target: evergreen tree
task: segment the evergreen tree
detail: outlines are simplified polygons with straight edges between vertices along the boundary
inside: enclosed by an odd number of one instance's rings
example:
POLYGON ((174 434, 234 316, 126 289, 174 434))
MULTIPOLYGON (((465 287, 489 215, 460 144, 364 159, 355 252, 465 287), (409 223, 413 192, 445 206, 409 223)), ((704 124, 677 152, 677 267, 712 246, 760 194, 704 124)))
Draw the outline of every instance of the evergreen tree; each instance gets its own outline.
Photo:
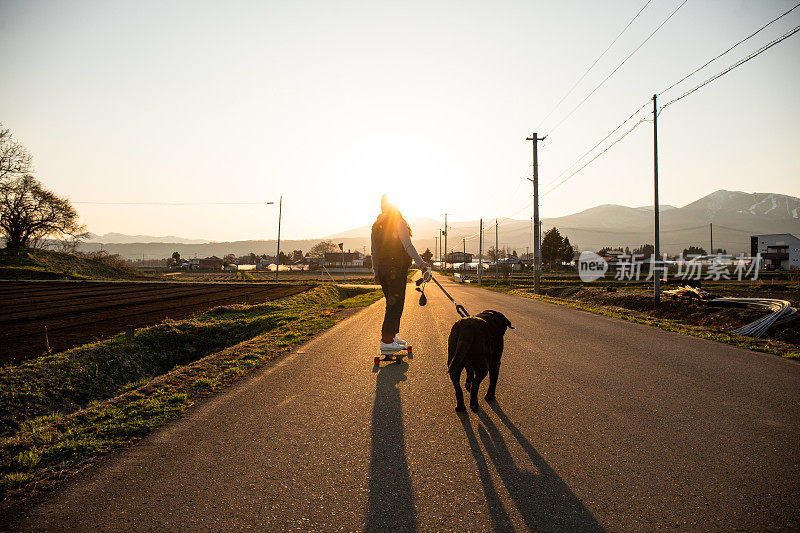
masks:
POLYGON ((558 230, 554 227, 547 231, 544 235, 541 246, 541 257, 544 264, 551 267, 556 265, 560 262, 563 245, 563 239, 558 230))
POLYGON ((430 264, 433 256, 433 254, 428 247, 427 249, 420 255, 423 260, 424 261, 429 264, 430 264))

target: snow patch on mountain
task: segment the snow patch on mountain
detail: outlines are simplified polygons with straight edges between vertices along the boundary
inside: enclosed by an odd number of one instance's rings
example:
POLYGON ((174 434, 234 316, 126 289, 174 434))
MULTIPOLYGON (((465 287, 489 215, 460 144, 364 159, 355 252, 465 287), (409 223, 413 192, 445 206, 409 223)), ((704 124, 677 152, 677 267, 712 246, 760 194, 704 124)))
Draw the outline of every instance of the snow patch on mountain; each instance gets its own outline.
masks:
POLYGON ((772 211, 777 208, 777 203, 774 197, 774 196, 771 195, 767 198, 772 201, 772 206, 763 214, 766 214, 772 211))

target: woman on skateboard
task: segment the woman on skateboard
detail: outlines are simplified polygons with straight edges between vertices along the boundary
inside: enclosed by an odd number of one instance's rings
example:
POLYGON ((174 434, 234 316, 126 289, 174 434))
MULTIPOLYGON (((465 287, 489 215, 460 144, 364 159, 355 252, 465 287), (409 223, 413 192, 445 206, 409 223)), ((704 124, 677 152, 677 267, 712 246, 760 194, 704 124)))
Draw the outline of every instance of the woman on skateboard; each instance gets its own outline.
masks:
POLYGON ((371 240, 372 266, 376 281, 380 284, 386 299, 385 317, 382 326, 380 348, 382 353, 392 353, 406 348, 406 342, 397 336, 404 305, 408 271, 413 259, 422 271, 425 278, 429 278, 431 274, 429 265, 424 262, 411 242, 411 229, 395 205, 390 202, 386 194, 381 197, 381 213, 372 227, 371 240))

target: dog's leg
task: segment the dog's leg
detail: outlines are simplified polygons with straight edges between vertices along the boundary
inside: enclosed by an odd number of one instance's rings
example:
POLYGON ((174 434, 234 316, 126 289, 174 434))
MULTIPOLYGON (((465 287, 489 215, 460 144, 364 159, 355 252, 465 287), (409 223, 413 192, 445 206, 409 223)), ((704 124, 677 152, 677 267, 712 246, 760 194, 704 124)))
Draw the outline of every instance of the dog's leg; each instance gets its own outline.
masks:
POLYGON ((489 383, 487 393, 485 397, 485 401, 495 401, 495 392, 498 379, 499 375, 499 366, 489 368, 489 383))
POLYGON ((461 412, 466 411, 464 400, 463 392, 460 383, 460 372, 456 373, 450 373, 450 377, 453 384, 454 389, 457 403, 455 408, 456 412, 461 412))
POLYGON ((470 407, 473 412, 479 412, 478 396, 478 392, 480 384, 485 377, 487 372, 485 368, 480 368, 474 370, 474 376, 470 392, 470 407))
POLYGON ((466 372, 465 389, 470 392, 473 381, 473 372, 471 368, 470 367, 466 367, 465 370, 466 372))

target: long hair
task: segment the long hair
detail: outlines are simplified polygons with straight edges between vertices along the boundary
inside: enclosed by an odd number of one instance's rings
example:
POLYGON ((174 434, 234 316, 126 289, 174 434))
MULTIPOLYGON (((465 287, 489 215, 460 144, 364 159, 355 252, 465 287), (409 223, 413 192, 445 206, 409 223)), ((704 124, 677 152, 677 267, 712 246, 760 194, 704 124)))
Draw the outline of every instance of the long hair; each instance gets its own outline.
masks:
POLYGON ((376 220, 377 222, 382 223, 389 217, 396 217, 403 222, 408 230, 409 236, 413 236, 413 233, 408 223, 399 210, 399 208, 388 200, 388 195, 384 194, 381 199, 381 206, 382 212, 378 216, 376 220))

